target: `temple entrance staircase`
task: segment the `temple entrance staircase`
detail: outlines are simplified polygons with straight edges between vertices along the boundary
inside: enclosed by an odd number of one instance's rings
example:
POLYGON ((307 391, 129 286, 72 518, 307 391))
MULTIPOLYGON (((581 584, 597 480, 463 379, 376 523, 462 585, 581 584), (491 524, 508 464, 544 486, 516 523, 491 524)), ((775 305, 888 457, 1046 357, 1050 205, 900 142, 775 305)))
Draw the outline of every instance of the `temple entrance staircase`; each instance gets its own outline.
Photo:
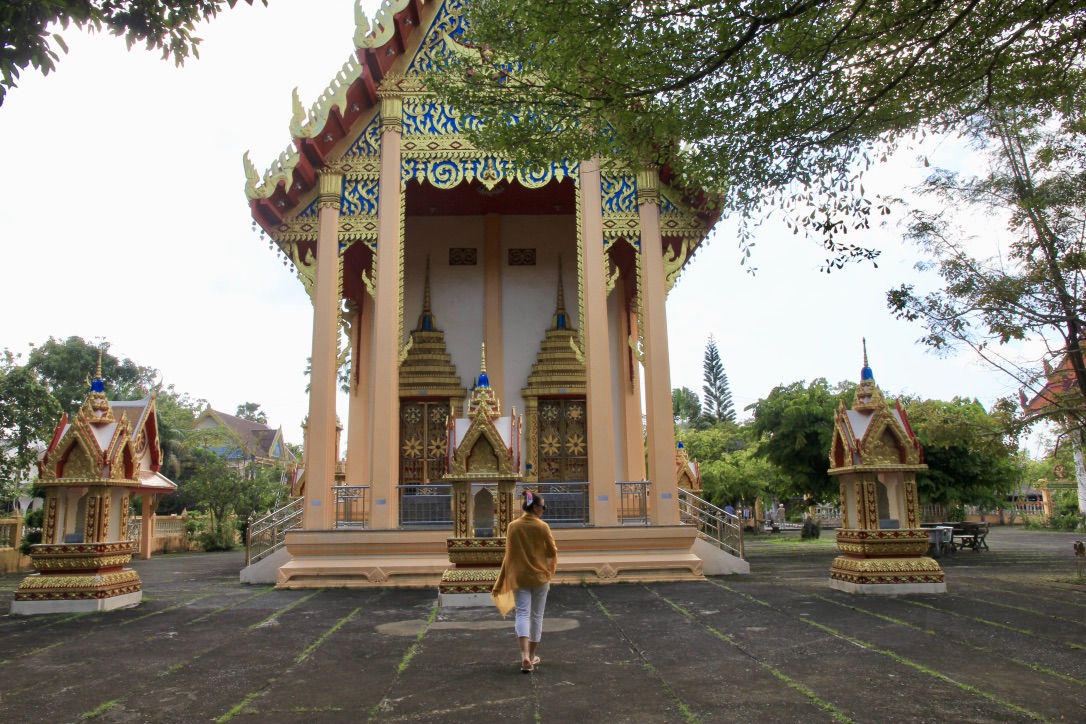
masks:
POLYGON ((743 562, 744 557, 742 527, 739 517, 716 506, 688 490, 679 488, 679 496, 680 522, 695 526, 699 533, 699 539, 743 562))

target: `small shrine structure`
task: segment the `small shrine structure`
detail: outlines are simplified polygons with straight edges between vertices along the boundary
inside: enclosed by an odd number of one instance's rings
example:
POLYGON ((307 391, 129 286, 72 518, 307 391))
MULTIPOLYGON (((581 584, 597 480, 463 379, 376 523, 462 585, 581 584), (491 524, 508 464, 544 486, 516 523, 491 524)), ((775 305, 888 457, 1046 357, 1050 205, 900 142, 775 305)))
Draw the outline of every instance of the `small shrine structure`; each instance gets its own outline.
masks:
POLYGON ((154 395, 135 401, 109 401, 106 397, 100 362, 83 404, 70 421, 63 415, 39 465, 39 484, 46 489, 42 543, 32 546, 31 556, 36 572, 23 580, 16 591, 11 613, 18 615, 46 613, 105 611, 138 604, 143 596, 138 572, 125 567, 138 550, 149 559, 153 529, 153 514, 160 496, 174 491, 177 485, 160 474, 162 455, 158 436, 154 395), (131 495, 142 496, 143 523, 139 542, 127 539, 131 495))
POLYGON ((509 416, 502 417, 500 402, 490 385, 486 367, 484 346, 479 378, 470 399, 467 417, 453 420, 449 426, 450 471, 441 481, 452 484, 453 536, 447 540, 447 551, 452 567, 445 571, 439 585, 439 603, 443 606, 492 606, 490 594, 503 560, 506 532, 509 524, 519 513, 515 508, 515 488, 519 478, 519 445, 522 421, 513 410, 509 416))
POLYGON ((836 535, 837 545, 841 555, 834 560, 830 573, 830 588, 860 594, 945 593, 944 573, 936 561, 925 556, 929 543, 929 532, 921 527, 915 474, 928 468, 923 462, 923 451, 899 402, 890 408, 875 382, 864 343, 864 358, 859 387, 851 409, 846 409, 843 399, 835 416, 828 475, 839 477, 842 521, 836 535))
POLYGON ((262 175, 245 155, 245 190, 254 224, 303 285, 313 303, 312 368, 305 465, 305 500, 302 528, 286 533, 287 562, 276 559, 273 580, 282 587, 436 585, 448 567, 449 501, 443 502, 443 521, 419 520, 418 511, 432 511, 453 459, 446 434, 449 420, 462 418, 468 385, 458 370, 474 370, 480 345, 486 345, 489 390, 511 408, 524 411, 508 447, 520 451, 511 474, 546 495, 559 489, 584 501, 576 516, 554 530, 561 555, 557 578, 595 581, 700 579, 703 572, 695 527, 680 522, 665 302, 668 294, 720 216, 708 192, 685 186, 669 167, 626 168, 596 159, 561 159, 530 170, 473 146, 464 133, 478 118, 440 103, 424 84, 424 77, 446 53, 477 52, 463 44, 465 0, 385 0, 372 24, 357 4, 353 49, 325 92, 307 109, 295 93, 290 145, 262 175), (349 370, 344 485, 337 486, 336 393, 340 368, 349 370), (365 496, 365 526, 347 529, 337 520, 337 490, 346 486, 365 496), (644 496, 645 520, 625 520, 621 481, 635 481, 644 496))

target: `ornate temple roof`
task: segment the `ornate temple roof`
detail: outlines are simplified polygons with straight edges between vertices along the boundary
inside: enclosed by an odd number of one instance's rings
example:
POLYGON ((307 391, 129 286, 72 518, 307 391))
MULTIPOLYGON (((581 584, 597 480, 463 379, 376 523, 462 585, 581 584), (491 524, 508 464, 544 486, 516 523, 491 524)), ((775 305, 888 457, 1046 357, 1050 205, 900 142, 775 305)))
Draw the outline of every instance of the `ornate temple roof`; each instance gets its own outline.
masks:
POLYGON ((437 397, 462 400, 466 393, 451 357, 447 350, 444 333, 437 325, 437 319, 432 310, 429 271, 429 258, 427 258, 423 306, 416 327, 410 334, 407 354, 399 370, 399 385, 401 397, 437 397))
POLYGON ((873 472, 897 470, 924 470, 923 450, 910 425, 905 411, 897 401, 892 409, 875 382, 873 372, 868 363, 866 345, 864 341, 864 359, 859 386, 851 409, 846 409, 843 399, 835 415, 833 440, 831 445, 829 474, 833 475, 862 468, 873 472))
POLYGON ((296 458, 285 444, 281 428, 273 428, 268 425, 218 411, 208 407, 200 415, 194 423, 194 429, 216 426, 227 430, 236 441, 244 453, 262 459, 278 459, 285 463, 292 463, 296 458))
POLYGON ((46 485, 86 485, 90 484, 117 485, 163 493, 173 492, 177 486, 160 474, 162 455, 159 443, 154 393, 136 401, 111 401, 106 398, 100 359, 84 403, 71 419, 63 414, 39 464, 39 480, 46 485))

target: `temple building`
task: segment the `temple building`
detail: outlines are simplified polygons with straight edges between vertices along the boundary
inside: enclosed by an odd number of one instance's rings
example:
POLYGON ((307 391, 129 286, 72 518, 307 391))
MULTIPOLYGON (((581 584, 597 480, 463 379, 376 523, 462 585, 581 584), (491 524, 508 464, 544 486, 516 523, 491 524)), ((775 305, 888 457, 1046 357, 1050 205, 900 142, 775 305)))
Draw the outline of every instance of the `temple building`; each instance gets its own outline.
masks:
POLYGON ((280 586, 436 584, 448 566, 446 539, 450 530, 450 432, 470 417, 469 392, 478 387, 479 351, 485 345, 487 386, 508 416, 523 420, 512 427, 516 486, 564 496, 562 520, 552 522, 563 555, 558 574, 573 580, 697 579, 707 571, 694 527, 681 524, 679 479, 697 480, 697 470, 676 457, 665 306, 667 294, 718 218, 700 191, 679 185, 666 167, 633 172, 592 159, 567 159, 531 171, 472 147, 463 132, 472 117, 440 104, 424 88, 420 77, 460 41, 462 1, 386 0, 373 24, 358 10, 353 50, 327 90, 306 110, 295 92, 290 145, 262 175, 245 155, 246 187, 254 223, 303 284, 313 303, 312 372, 305 458, 305 500, 300 529, 288 533, 275 578, 280 586), (335 398, 340 368, 349 378, 344 484, 335 484, 338 459, 335 398), (630 496, 642 499, 643 520, 626 520, 630 496), (343 526, 348 506, 365 525, 343 526))

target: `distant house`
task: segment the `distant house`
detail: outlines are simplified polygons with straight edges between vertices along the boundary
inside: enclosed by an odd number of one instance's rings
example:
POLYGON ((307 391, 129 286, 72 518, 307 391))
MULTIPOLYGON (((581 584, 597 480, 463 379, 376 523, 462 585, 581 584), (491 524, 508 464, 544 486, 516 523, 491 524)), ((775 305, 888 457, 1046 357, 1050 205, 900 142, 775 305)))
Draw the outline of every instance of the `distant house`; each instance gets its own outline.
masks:
POLYGON ((203 431, 222 430, 234 444, 217 448, 210 448, 215 452, 240 468, 247 463, 252 462, 264 465, 282 464, 288 468, 296 468, 297 460, 284 441, 281 427, 277 429, 264 424, 252 421, 208 408, 200 414, 192 429, 203 431))

